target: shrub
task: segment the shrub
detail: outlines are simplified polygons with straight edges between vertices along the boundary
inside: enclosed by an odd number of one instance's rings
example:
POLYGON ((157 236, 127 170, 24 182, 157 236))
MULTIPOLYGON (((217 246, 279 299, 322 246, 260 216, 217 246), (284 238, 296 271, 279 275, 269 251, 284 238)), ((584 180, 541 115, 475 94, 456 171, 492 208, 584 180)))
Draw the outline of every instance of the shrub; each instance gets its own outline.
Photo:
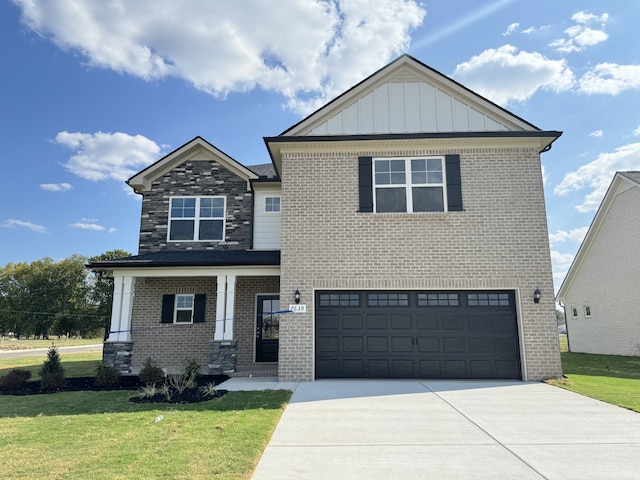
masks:
POLYGON ((198 391, 202 396, 209 397, 215 397, 217 393, 215 386, 215 383, 211 382, 203 386, 199 387, 198 391))
POLYGON ((9 371, 7 375, 0 377, 0 391, 16 391, 20 390, 24 387, 26 383, 31 377, 31 372, 27 370, 23 369, 16 368, 9 371))
POLYGON ((196 385, 196 381, 200 371, 201 366, 195 358, 191 358, 186 360, 184 372, 185 381, 187 388, 194 388, 196 385))
POLYGON ((64 370, 61 363, 59 353, 57 348, 53 344, 48 350, 47 355, 47 359, 43 363, 40 373, 41 377, 45 378, 44 377, 50 374, 59 373, 64 375, 64 370))
POLYGON ((138 390, 138 394, 137 394, 139 398, 151 398, 155 396, 158 392, 157 388, 153 385, 147 385, 143 387, 142 387, 138 390))
POLYGON ((56 372, 52 373, 48 373, 42 376, 40 387, 41 391, 46 392, 54 392, 59 390, 63 388, 66 382, 65 377, 63 372, 56 372))
POLYGON ((95 379, 95 384, 97 387, 101 387, 105 388, 117 386, 120 380, 121 374, 116 368, 102 364, 97 367, 95 379))
POLYGON ((156 366, 154 362, 150 359, 147 359, 145 362, 143 367, 139 374, 139 378, 142 383, 148 386, 152 385, 156 385, 164 382, 165 375, 162 369, 156 366))

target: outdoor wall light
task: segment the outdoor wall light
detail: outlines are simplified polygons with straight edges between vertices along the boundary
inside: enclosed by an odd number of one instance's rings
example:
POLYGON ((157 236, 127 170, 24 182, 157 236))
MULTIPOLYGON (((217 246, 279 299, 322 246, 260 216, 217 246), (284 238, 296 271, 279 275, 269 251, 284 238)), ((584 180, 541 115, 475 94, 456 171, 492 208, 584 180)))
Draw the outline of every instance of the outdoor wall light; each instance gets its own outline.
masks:
POLYGON ((534 303, 538 304, 540 302, 541 294, 540 290, 537 287, 533 295, 534 303))
POLYGON ((299 304, 300 302, 300 293, 298 289, 296 289, 296 291, 294 293, 294 300, 296 304, 299 304))

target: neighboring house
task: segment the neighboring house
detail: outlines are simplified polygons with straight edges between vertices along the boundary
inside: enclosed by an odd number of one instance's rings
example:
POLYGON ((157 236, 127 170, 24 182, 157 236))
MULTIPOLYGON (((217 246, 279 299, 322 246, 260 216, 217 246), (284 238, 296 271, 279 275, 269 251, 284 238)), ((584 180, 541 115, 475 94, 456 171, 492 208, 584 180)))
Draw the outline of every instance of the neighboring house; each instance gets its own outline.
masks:
POLYGON ((570 351, 574 352, 639 356, 640 350, 640 171, 616 173, 558 293, 557 297, 564 307, 570 351))
POLYGON ((105 362, 136 373, 148 357, 169 368, 178 368, 186 357, 196 357, 209 371, 248 375, 268 371, 284 381, 308 381, 321 378, 504 378, 534 381, 561 375, 540 156, 562 133, 541 130, 406 54, 394 61, 280 135, 264 138, 273 165, 243 166, 198 136, 127 181, 143 197, 139 254, 133 257, 90 264, 91 268, 113 271, 115 281, 112 333, 105 345, 105 362))

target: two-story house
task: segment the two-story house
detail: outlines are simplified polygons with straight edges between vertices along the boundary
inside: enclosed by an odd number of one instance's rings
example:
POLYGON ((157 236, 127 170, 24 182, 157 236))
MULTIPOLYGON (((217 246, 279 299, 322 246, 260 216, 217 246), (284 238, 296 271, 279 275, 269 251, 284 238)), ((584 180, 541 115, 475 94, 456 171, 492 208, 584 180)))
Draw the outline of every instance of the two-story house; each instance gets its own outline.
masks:
POLYGON ((198 136, 127 181, 143 198, 138 256, 95 263, 90 268, 113 271, 115 282, 111 333, 105 345, 105 362, 135 373, 149 357, 167 368, 179 368, 186 357, 195 357, 213 373, 258 372, 267 368, 284 381, 305 381, 323 378, 500 378, 538 380, 561 375, 540 155, 562 134, 556 131, 543 131, 405 54, 278 136, 264 138, 273 165, 244 166, 198 136))

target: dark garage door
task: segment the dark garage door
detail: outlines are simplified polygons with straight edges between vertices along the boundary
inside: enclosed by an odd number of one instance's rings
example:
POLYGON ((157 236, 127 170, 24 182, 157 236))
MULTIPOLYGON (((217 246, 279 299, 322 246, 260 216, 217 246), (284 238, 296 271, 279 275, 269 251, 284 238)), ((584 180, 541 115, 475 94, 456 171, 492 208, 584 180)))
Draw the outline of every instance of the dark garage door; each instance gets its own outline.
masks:
POLYGON ((318 291, 316 295, 316 378, 469 378, 520 379, 521 375, 514 291, 318 291))

